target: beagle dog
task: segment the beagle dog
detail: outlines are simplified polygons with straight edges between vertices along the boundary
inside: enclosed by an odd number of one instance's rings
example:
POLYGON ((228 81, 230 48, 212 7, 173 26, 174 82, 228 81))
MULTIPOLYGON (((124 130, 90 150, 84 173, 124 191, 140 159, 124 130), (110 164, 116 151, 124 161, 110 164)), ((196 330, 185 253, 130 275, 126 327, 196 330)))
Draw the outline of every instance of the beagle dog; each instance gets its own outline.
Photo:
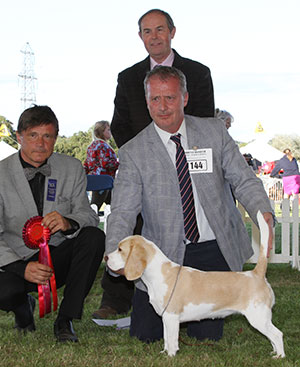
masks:
POLYGON ((272 307, 274 303, 274 294, 265 277, 267 266, 267 254, 269 231, 268 225, 259 211, 257 216, 261 235, 261 244, 260 253, 257 265, 252 271, 238 272, 207 272, 176 264, 168 259, 154 243, 147 240, 141 236, 130 236, 120 242, 116 251, 108 254, 107 265, 113 272, 124 268, 124 274, 128 280, 141 279, 147 287, 150 301, 156 312, 162 317, 164 338, 164 350, 170 356, 174 356, 178 350, 179 324, 183 322, 212 318, 223 318, 234 313, 239 313, 244 315, 252 326, 262 333, 272 342, 274 357, 284 357, 283 333, 272 324, 272 307))

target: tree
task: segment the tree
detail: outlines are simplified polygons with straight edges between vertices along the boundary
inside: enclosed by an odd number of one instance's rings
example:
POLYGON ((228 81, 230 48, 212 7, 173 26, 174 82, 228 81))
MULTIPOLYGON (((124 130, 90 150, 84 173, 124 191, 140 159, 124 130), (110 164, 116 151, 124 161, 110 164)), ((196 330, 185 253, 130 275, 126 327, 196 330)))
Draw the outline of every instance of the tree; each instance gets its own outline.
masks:
POLYGON ((271 145, 279 150, 283 152, 284 149, 289 148, 291 151, 296 160, 300 160, 300 136, 296 135, 276 135, 270 142, 271 145))
POLYGON ((61 153, 69 155, 74 157, 78 159, 82 162, 84 162, 88 145, 90 144, 92 139, 90 131, 86 132, 80 132, 73 134, 71 137, 59 136, 56 143, 55 147, 55 151, 61 153))
POLYGON ((1 141, 2 140, 11 146, 17 149, 18 149, 18 145, 15 131, 14 130, 12 124, 12 122, 8 120, 3 116, 0 115, 0 126, 4 123, 7 127, 10 133, 10 136, 6 137, 0 137, 1 141))

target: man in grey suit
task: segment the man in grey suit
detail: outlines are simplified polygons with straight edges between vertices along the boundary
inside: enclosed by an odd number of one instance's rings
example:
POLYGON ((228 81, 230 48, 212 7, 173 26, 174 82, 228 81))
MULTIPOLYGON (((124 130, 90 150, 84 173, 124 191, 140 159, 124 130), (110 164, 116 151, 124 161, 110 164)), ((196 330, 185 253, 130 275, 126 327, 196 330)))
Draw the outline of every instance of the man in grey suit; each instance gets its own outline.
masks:
POLYGON ((73 329, 72 318, 81 319, 84 300, 92 285, 103 256, 105 237, 103 232, 98 227, 98 217, 90 207, 86 193, 86 177, 81 162, 74 158, 53 152, 59 129, 56 116, 48 106, 35 106, 24 111, 20 117, 17 130, 17 137, 21 150, 0 162, 0 310, 13 311, 15 315, 15 328, 24 333, 35 330, 33 313, 36 299, 28 292, 37 291, 38 285, 46 285, 53 273, 52 267, 39 262, 39 249, 32 249, 25 246, 22 236, 22 230, 25 223, 31 218, 39 216, 39 226, 47 227, 51 234, 49 245, 56 281, 57 288, 65 285, 63 297, 54 326, 54 333, 59 342, 69 341, 77 343, 78 339, 73 329))
MULTIPOLYGON (((134 228, 136 215, 141 211, 144 222, 142 235, 157 245, 172 261, 203 270, 232 271, 240 271, 244 263, 252 254, 251 244, 240 214, 233 201, 230 186, 238 201, 245 207, 252 219, 256 222, 256 213, 260 210, 271 228, 273 224, 272 209, 261 182, 247 165, 237 146, 228 133, 222 121, 214 118, 201 118, 184 115, 184 108, 188 100, 185 75, 180 71, 171 67, 160 66, 148 73, 144 82, 147 104, 153 122, 119 150, 120 165, 119 172, 115 181, 110 215, 108 219, 106 246, 106 254, 114 251, 121 240, 131 234, 134 228), (195 228, 197 235, 191 238, 186 225, 181 186, 178 179, 177 166, 184 159, 178 157, 179 145, 172 140, 180 141, 185 153, 186 168, 185 174, 190 177, 192 192, 187 202, 194 203, 195 228)), ((131 318, 130 335, 147 342, 162 339, 163 332, 161 319, 150 305, 145 286, 140 280, 136 285, 131 318)), ((187 335, 202 339, 220 340, 223 332, 223 320, 204 320, 200 322, 188 322, 187 335)), ((272 230, 269 240, 269 248, 272 242, 272 230)))
MULTIPOLYGON (((183 57, 170 47, 176 32, 176 28, 170 15, 165 11, 158 9, 151 9, 141 16, 138 22, 139 28, 139 35, 148 54, 147 58, 124 70, 119 74, 115 100, 115 107, 111 127, 112 134, 119 148, 151 123, 151 117, 147 108, 144 92, 143 82, 147 72, 158 65, 173 66, 182 71, 186 76, 188 87, 189 99, 185 109, 185 114, 201 117, 214 117, 214 99, 213 84, 209 68, 199 62, 183 57)), ((100 309, 94 312, 93 317, 104 318, 117 313, 126 313, 131 307, 131 301, 133 294, 133 284, 123 278, 115 279, 109 276, 105 271, 102 281, 103 293, 100 309)), ((135 232, 139 234, 142 222, 139 215, 135 232)))

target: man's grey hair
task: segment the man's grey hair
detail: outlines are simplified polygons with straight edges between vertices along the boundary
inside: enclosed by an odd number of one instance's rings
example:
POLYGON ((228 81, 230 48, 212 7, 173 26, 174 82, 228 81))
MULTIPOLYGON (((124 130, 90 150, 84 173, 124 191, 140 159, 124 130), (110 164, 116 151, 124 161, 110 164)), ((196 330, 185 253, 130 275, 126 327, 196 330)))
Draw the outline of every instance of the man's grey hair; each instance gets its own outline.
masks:
POLYGON ((171 33, 175 26, 173 20, 170 15, 166 12, 162 10, 158 9, 151 9, 141 16, 138 21, 139 31, 139 32, 143 31, 141 29, 141 25, 143 18, 149 14, 154 13, 158 13, 164 16, 165 16, 168 28, 170 31, 171 33))
POLYGON ((227 118, 230 118, 232 123, 234 120, 233 116, 227 111, 225 110, 221 110, 218 108, 216 108, 215 111, 215 117, 222 120, 222 121, 226 121, 227 118))
POLYGON ((149 80, 153 77, 156 76, 162 81, 167 81, 172 78, 176 78, 179 82, 182 95, 185 95, 187 92, 187 85, 186 78, 182 71, 181 71, 174 67, 164 66, 157 66, 147 73, 145 78, 144 81, 144 88, 146 97, 147 97, 148 85, 149 80))

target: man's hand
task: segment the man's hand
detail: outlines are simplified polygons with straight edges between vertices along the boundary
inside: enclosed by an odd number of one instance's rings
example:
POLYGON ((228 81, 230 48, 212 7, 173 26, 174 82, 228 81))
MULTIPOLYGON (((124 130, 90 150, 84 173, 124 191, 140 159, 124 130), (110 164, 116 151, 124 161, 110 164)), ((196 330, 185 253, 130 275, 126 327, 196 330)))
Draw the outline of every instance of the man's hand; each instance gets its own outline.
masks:
POLYGON ((51 277, 53 273, 53 270, 49 266, 42 264, 38 262, 29 262, 26 267, 25 269, 24 278, 28 281, 33 283, 45 285, 47 282, 51 277))
POLYGON ((42 221, 42 225, 45 227, 48 227, 51 233, 52 234, 53 234, 60 230, 62 231, 66 231, 72 228, 68 220, 56 211, 51 212, 45 215, 42 221))
POLYGON ((268 249, 267 253, 267 257, 271 256, 270 255, 270 252, 273 247, 273 218, 272 213, 268 212, 264 212, 266 213, 263 213, 263 216, 268 225, 269 229, 268 249))

